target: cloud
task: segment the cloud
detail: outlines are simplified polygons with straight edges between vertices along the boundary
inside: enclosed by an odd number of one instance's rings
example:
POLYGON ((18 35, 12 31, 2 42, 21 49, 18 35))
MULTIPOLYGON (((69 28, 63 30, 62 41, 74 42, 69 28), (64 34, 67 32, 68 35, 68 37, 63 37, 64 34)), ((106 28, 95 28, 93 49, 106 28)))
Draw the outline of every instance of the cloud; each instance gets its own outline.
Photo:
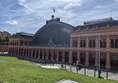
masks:
POLYGON ((13 25, 15 25, 19 23, 15 20, 11 21, 6 21, 6 23, 13 25))
POLYGON ((101 6, 95 6, 95 8, 101 8, 101 6))
POLYGON ((118 5, 115 1, 117 1, 118 1, 118 0, 114 0, 114 1, 108 0, 108 2, 106 2, 102 0, 82 0, 45 0, 47 1, 41 0, 11 0, 5 1, 7 0, 1 0, 0 11, 0 26, 3 28, 0 28, 0 30, 4 30, 4 29, 8 31, 13 34, 17 29, 17 32, 22 32, 22 31, 34 33, 44 25, 45 25, 46 21, 51 19, 51 15, 54 14, 55 17, 60 17, 60 21, 67 23, 71 25, 75 26, 83 24, 84 18, 85 16, 85 21, 88 20, 93 20, 101 18, 108 17, 110 16, 110 10, 112 10, 112 15, 115 17, 112 17, 118 20, 118 16, 117 13, 118 13, 117 9, 118 5), (55 13, 53 12, 53 8, 55 8, 56 12, 55 13), (95 8, 99 8, 100 9, 95 9, 95 8))
POLYGON ((67 5, 63 8, 66 9, 68 9, 72 7, 81 6, 81 4, 77 4, 71 3, 67 5))

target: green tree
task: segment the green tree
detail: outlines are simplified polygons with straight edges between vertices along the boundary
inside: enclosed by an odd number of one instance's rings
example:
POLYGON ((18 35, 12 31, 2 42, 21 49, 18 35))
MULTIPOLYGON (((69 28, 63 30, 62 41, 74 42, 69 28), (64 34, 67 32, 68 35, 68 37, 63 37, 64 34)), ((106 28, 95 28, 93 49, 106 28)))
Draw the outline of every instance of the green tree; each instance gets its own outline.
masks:
POLYGON ((7 43, 9 40, 9 36, 6 36, 5 38, 7 43))
POLYGON ((0 42, 4 41, 3 40, 2 36, 0 34, 0 42))
POLYGON ((2 42, 5 42, 7 40, 4 38, 3 37, 2 42))

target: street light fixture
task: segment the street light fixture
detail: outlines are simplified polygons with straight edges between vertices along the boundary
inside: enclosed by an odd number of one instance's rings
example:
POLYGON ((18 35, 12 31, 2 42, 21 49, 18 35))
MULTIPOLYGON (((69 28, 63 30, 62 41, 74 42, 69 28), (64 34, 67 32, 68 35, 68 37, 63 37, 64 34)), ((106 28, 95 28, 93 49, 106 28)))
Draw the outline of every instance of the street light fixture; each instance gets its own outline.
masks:
POLYGON ((98 78, 100 78, 100 72, 101 74, 100 65, 100 35, 99 38, 99 67, 98 74, 98 78))
POLYGON ((104 41, 105 40, 100 40, 100 34, 99 37, 99 67, 98 74, 98 78, 102 78, 100 76, 101 71, 100 68, 100 41, 104 41))

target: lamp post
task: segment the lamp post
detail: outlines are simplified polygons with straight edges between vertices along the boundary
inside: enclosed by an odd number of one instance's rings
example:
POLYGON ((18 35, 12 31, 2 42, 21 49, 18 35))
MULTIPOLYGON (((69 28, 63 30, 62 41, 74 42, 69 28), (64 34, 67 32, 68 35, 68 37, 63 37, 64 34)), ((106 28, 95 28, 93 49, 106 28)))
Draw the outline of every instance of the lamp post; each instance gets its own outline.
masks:
POLYGON ((100 67, 100 35, 99 38, 99 67, 98 74, 98 78, 100 78, 100 72, 101 74, 100 67))

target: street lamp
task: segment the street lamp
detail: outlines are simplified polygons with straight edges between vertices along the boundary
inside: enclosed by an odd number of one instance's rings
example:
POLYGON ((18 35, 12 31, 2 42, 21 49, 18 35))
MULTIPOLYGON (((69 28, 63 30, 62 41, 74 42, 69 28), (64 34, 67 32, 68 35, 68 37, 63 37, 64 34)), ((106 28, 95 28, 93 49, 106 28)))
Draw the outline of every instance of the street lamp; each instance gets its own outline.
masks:
POLYGON ((100 35, 99 38, 99 67, 98 74, 98 78, 100 78, 100 72, 101 74, 100 67, 100 35))
POLYGON ((100 78, 100 72, 101 74, 100 65, 100 41, 106 41, 104 40, 100 40, 100 35, 99 38, 99 69, 98 74, 98 78, 100 78))

